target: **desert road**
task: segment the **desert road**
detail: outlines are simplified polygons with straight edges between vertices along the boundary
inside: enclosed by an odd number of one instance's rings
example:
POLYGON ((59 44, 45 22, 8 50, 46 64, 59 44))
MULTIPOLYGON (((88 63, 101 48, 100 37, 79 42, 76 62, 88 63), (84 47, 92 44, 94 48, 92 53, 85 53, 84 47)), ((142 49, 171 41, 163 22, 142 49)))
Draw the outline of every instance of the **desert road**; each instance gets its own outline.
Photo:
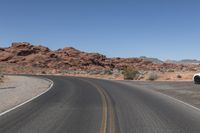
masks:
POLYGON ((54 82, 54 86, 46 93, 34 100, 0 117, 0 133, 200 133, 200 111, 168 97, 164 95, 147 88, 139 89, 135 87, 112 81, 93 79, 69 77, 45 76, 54 82))

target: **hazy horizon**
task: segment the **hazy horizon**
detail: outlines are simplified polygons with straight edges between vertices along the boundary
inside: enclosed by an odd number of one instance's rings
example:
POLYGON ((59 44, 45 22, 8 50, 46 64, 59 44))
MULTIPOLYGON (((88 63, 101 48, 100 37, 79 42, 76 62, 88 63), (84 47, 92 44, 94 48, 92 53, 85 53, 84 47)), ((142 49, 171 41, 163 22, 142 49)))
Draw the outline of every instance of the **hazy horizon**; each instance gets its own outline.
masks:
POLYGON ((73 1, 69 0, 45 0, 41 1, 37 0, 19 0, 17 1, 8 0, 0 2, 0 47, 4 46, 8 46, 13 42, 19 42, 23 41, 30 42, 33 44, 40 44, 48 47, 54 50, 60 48, 72 46, 82 51, 91 52, 97 52, 105 55, 109 57, 137 57, 144 56, 156 58, 163 60, 200 59, 198 54, 200 47, 200 39, 198 35, 200 35, 200 19, 199 15, 200 11, 200 1, 196 0, 170 0, 166 1, 158 0, 154 0, 150 1, 146 0, 135 0, 131 1, 127 0, 123 1, 119 0, 115 1, 113 0, 101 1, 97 0, 93 1, 89 0, 84 1, 78 0, 73 1))

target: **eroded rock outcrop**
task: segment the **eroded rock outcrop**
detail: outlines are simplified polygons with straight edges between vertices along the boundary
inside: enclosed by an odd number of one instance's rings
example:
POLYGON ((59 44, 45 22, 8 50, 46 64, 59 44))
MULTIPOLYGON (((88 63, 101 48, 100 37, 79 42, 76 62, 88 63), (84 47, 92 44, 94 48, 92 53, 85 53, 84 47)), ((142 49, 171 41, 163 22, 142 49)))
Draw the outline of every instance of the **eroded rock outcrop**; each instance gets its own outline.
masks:
POLYGON ((60 49, 53 51, 46 47, 39 45, 33 45, 27 42, 17 42, 12 44, 10 47, 6 48, 0 48, 0 63, 8 63, 17 65, 22 66, 29 66, 34 67, 51 69, 52 71, 67 70, 108 70, 117 69, 119 70, 124 68, 125 67, 129 66, 133 66, 138 69, 145 70, 157 70, 161 71, 165 69, 178 69, 182 70, 186 66, 169 63, 153 63, 152 61, 142 58, 108 58, 104 55, 97 53, 89 53, 78 50, 72 47, 68 47, 61 49, 60 49))

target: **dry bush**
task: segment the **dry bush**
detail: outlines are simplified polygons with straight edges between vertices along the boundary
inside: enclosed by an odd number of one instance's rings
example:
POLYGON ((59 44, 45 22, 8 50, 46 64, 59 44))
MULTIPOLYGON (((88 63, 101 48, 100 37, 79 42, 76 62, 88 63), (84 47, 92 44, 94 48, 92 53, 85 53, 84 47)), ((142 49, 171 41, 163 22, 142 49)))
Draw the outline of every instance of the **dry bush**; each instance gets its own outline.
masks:
POLYGON ((194 68, 189 68, 189 71, 193 71, 194 72, 198 71, 198 69, 193 67, 194 68))
POLYGON ((1 72, 0 74, 0 82, 2 82, 4 77, 4 76, 1 72))
POLYGON ((157 73, 154 71, 150 71, 148 74, 148 80, 149 80, 153 81, 157 79, 158 77, 157 73))
POLYGON ((41 71, 41 74, 47 74, 46 71, 41 71))
POLYGON ((171 69, 167 70, 167 72, 175 72, 175 70, 174 69, 171 69))
POLYGON ((178 73, 177 78, 181 79, 183 77, 179 74, 178 73))
POLYGON ((127 80, 133 80, 137 79, 139 75, 139 71, 137 70, 133 67, 126 67, 123 71, 124 79, 127 80))

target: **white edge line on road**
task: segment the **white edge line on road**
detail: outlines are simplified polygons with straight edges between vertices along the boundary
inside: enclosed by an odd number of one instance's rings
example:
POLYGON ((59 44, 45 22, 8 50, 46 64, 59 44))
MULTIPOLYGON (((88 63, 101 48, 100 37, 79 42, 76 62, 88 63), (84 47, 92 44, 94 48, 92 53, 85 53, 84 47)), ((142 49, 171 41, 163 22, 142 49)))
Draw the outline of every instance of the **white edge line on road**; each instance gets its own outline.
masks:
POLYGON ((173 100, 183 104, 192 108, 196 110, 196 111, 200 111, 200 108, 194 106, 190 104, 185 102, 173 97, 163 93, 159 92, 157 92, 173 100))
MULTIPOLYGON (((155 92, 162 94, 160 95, 162 95, 167 97, 173 100, 183 104, 194 109, 195 109, 195 110, 200 112, 200 108, 194 106, 190 104, 185 102, 173 97, 166 94, 162 93, 158 91, 155 92)), ((119 83, 119 82, 118 81, 118 83, 119 83)), ((123 83, 122 82, 122 84, 123 84, 123 83)), ((155 90, 154 89, 154 91, 155 91, 155 90)))
MULTIPOLYGON (((39 77, 40 79, 46 80, 50 82, 51 83, 48 89, 45 91, 41 93, 26 101, 13 107, 13 108, 7 110, 1 113, 0 112, 0 116, 2 116, 9 112, 10 112, 26 104, 35 99, 49 91, 52 87, 53 87, 54 83, 52 80, 45 78, 39 77)), ((34 77, 34 78, 38 78, 38 77, 34 77)))

